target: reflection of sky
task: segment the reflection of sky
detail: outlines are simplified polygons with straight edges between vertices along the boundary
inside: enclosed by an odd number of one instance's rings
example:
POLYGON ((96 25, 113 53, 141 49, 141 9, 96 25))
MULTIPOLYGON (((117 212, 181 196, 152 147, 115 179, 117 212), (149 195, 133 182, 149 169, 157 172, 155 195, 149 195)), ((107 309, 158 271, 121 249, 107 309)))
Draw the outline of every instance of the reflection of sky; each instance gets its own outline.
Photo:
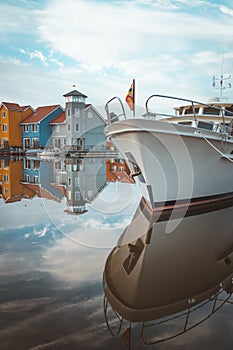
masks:
MULTIPOLYGON (((139 198, 136 189, 128 205, 112 214, 105 212, 97 206, 89 205, 87 213, 78 217, 70 216, 64 213, 63 203, 50 202, 37 198, 9 204, 4 204, 1 200, 0 261, 0 338, 1 350, 48 349, 122 349, 126 348, 120 338, 111 338, 104 321, 103 304, 102 275, 104 264, 111 249, 98 249, 98 247, 114 244, 123 229, 130 220, 139 198), (83 247, 74 241, 80 239, 84 244, 97 245, 97 249, 83 247), (66 222, 64 226, 59 226, 65 219, 74 221, 66 222), (60 221, 53 222, 56 214, 60 221), (52 210, 48 216, 48 208, 52 210), (68 236, 64 236, 64 231, 68 236)), ((181 337, 150 349, 189 349, 193 350, 210 348, 214 350, 221 348, 225 350, 232 349, 232 329, 233 323, 231 305, 225 307, 200 327, 181 337)), ((148 349, 139 339, 138 330, 136 326, 133 330, 133 349, 148 349)))
POLYGON ((43 205, 50 222, 56 226, 62 233, 81 244, 82 244, 97 248, 104 247, 113 247, 116 243, 121 233, 131 220, 132 216, 141 196, 138 189, 135 185, 114 183, 105 187, 105 188, 93 202, 87 205, 87 212, 80 215, 69 215, 64 212, 66 205, 66 201, 65 199, 60 203, 52 201, 44 200, 43 205))

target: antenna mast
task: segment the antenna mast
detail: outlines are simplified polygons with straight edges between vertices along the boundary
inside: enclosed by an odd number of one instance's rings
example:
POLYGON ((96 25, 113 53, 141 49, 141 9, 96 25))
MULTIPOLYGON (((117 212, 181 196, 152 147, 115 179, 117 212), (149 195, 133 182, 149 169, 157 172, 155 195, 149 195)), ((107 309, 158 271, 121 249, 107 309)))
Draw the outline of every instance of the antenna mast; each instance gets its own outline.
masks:
POLYGON ((231 85, 230 81, 227 85, 223 83, 226 82, 224 81, 231 79, 231 75, 230 74, 226 75, 223 74, 224 57, 224 53, 222 56, 221 69, 221 73, 220 77, 213 76, 212 82, 212 86, 216 89, 219 89, 220 91, 220 99, 224 98, 223 97, 223 90, 232 87, 232 83, 231 85))

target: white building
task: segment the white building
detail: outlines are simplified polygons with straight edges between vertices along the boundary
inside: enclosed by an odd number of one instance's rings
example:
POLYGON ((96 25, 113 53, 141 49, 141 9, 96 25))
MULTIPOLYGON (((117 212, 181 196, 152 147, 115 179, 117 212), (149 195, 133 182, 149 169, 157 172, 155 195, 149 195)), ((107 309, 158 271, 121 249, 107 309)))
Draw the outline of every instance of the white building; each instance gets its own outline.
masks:
POLYGON ((51 142, 53 148, 57 149, 78 150, 89 151, 94 149, 99 150, 106 148, 105 141, 104 129, 106 125, 106 121, 91 104, 86 104, 86 100, 87 96, 76 90, 74 90, 64 95, 65 99, 65 112, 53 120, 50 124, 52 129, 51 142))

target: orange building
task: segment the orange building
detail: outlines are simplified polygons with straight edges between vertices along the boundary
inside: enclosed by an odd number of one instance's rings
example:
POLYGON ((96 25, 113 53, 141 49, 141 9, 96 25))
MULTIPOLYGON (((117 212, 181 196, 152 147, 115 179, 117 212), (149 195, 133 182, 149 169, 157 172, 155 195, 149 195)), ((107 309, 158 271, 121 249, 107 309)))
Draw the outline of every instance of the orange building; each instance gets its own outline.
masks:
POLYGON ((0 159, 0 178, 2 197, 6 203, 9 203, 19 201, 24 198, 31 198, 35 195, 30 189, 26 189, 22 183, 21 184, 22 178, 22 161, 20 160, 16 161, 12 161, 7 158, 2 158, 4 159, 0 159))
POLYGON ((130 177, 130 171, 126 163, 123 159, 111 159, 106 162, 106 181, 109 182, 115 182, 117 181, 127 183, 135 183, 133 179, 133 178, 130 177))
POLYGON ((21 127, 19 123, 21 122, 35 110, 30 106, 21 106, 16 103, 2 102, 0 108, 0 148, 22 147, 22 134, 21 127))

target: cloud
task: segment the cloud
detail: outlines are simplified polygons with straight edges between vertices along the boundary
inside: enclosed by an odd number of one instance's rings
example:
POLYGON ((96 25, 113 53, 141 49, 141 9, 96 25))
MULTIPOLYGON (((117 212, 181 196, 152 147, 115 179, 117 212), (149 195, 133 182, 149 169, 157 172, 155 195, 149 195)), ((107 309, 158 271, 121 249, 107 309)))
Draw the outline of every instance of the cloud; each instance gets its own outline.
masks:
POLYGON ((39 268, 40 272, 48 272, 58 279, 58 280, 65 281, 68 287, 78 285, 82 282, 92 281, 101 279, 102 273, 103 273, 104 263, 109 250, 101 250, 89 249, 82 247, 70 240, 66 238, 66 237, 56 242, 55 246, 49 247, 45 250, 46 258, 39 268))
MULTIPOLYGON (((124 98, 132 78, 136 78, 136 103, 141 106, 149 95, 157 92, 201 100, 212 95, 211 76, 219 71, 222 52, 231 53, 233 40, 232 10, 230 6, 222 5, 208 1, 195 0, 191 2, 187 0, 155 0, 101 1, 68 0, 64 2, 49 0, 39 7, 30 5, 22 7, 22 2, 15 6, 0 3, 0 11, 5 14, 0 26, 2 41, 12 48, 18 47, 10 56, 0 57, 2 72, 0 86, 2 98, 25 104, 39 105, 59 103, 64 105, 63 93, 68 91, 75 82, 78 88, 88 94, 90 102, 96 105, 103 104, 114 95, 124 98), (208 57, 207 52, 212 53, 215 59, 208 57), (7 20, 14 17, 14 23, 7 20), (16 51, 22 55, 17 57, 16 51), (34 92, 40 90, 40 95, 34 92)), ((226 72, 232 65, 231 59, 226 56, 226 72)))
POLYGON ((219 7, 221 11, 225 14, 227 14, 231 16, 233 16, 233 9, 230 8, 223 5, 220 5, 219 7))
POLYGON ((31 59, 36 58, 38 58, 43 64, 48 65, 47 59, 43 54, 43 53, 37 50, 34 51, 29 54, 29 55, 31 59))
POLYGON ((171 54, 180 50, 186 51, 194 46, 196 41, 202 42, 206 40, 210 43, 220 44, 225 36, 218 33, 233 34, 232 23, 218 22, 214 19, 208 18, 187 13, 178 13, 174 11, 163 11, 154 7, 141 7, 132 2, 123 2, 118 4, 79 0, 79 1, 68 0, 55 5, 53 0, 39 16, 39 30, 44 41, 48 43, 51 47, 81 63, 94 71, 98 71, 106 67, 116 66, 123 71, 126 63, 139 58, 143 61, 148 58, 156 60, 159 52, 165 51, 171 54), (63 25, 65 21, 70 22, 65 31, 63 25), (72 14, 68 9, 73 8, 72 14))

